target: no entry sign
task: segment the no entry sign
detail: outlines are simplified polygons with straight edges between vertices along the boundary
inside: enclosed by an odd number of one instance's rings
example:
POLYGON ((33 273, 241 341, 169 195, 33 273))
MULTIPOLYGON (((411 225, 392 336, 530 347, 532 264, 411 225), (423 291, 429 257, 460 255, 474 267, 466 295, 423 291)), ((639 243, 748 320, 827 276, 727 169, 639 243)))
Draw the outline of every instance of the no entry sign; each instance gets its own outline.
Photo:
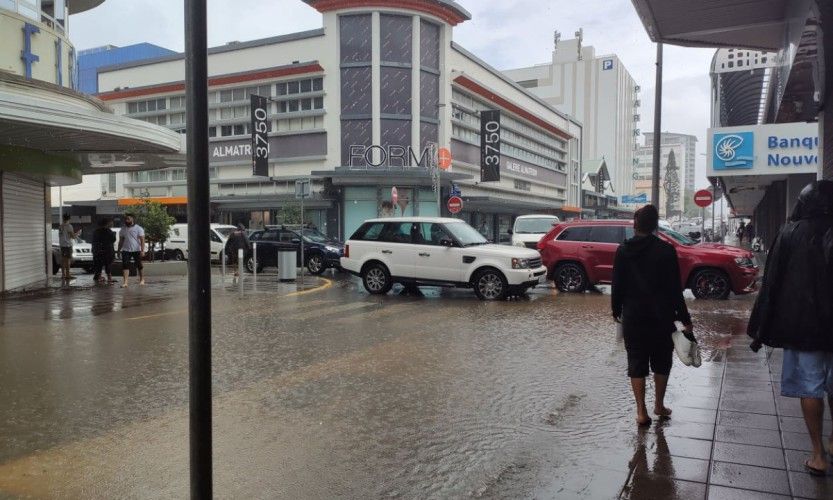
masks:
POLYGON ((714 199, 713 194, 708 190, 704 189, 696 192, 694 198, 695 203, 698 207, 705 208, 709 206, 713 203, 714 199))
POLYGON ((463 200, 458 196, 452 196, 448 199, 447 206, 448 209, 451 214, 457 214, 462 210, 463 206, 463 200))

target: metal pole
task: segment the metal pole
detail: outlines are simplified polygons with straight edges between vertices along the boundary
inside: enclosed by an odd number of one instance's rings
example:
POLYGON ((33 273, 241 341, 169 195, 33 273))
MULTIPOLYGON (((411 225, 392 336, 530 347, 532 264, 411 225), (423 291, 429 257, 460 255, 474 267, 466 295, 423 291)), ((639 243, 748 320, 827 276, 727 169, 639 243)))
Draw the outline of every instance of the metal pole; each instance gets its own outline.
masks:
MULTIPOLYGON (((62 186, 59 186, 59 224, 63 224, 63 205, 62 190, 62 186)), ((51 226, 51 222, 50 220, 50 224, 51 226)))
POLYGON ((242 248, 239 248, 237 252, 238 259, 238 267, 237 272, 239 287, 242 296, 243 290, 243 275, 244 269, 243 265, 244 257, 244 252, 242 248))
POLYGON ((660 171, 661 149, 661 125, 662 103, 662 79, 663 57, 663 43, 657 43, 656 70, 655 109, 654 110, 654 135, 653 154, 652 177, 652 196, 651 201, 658 209, 660 201, 660 171))
POLYGON ((301 221, 300 240, 301 262, 301 284, 302 290, 305 286, 304 282, 305 276, 304 267, 305 263, 304 246, 304 239, 303 235, 304 227, 304 205, 305 191, 302 184, 301 197, 301 221))
POLYGON ((223 248, 221 251, 220 257, 221 263, 221 274, 223 279, 225 279, 226 273, 226 261, 225 244, 223 248))
POLYGON ((724 208, 725 202, 723 198, 723 192, 721 188, 721 216, 720 220, 721 236, 721 243, 725 243, 724 218, 724 208))
POLYGON ((716 236, 715 227, 715 216, 716 208, 715 203, 712 203, 711 208, 710 206, 712 213, 712 240, 713 242, 716 236))
POLYGON ((186 108, 188 184, 188 204, 189 258, 188 263, 189 399, 190 483, 190 495, 192 499, 211 499, 213 494, 212 443, 211 337, 212 321, 211 299, 209 163, 207 49, 207 21, 206 0, 185 0, 186 108))
POLYGON ((257 279, 257 244, 255 241, 252 245, 253 249, 253 262, 252 266, 253 270, 253 280, 256 285, 257 279))

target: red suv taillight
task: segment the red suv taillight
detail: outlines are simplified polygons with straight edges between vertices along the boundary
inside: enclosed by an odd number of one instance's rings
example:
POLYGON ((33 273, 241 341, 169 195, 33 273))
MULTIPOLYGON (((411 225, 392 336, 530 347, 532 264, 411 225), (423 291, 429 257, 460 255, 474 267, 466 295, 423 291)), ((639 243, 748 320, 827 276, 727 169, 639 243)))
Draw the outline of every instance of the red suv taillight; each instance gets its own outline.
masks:
POLYGON ((349 250, 349 245, 345 245, 344 250, 344 256, 345 258, 349 258, 350 257, 349 250))

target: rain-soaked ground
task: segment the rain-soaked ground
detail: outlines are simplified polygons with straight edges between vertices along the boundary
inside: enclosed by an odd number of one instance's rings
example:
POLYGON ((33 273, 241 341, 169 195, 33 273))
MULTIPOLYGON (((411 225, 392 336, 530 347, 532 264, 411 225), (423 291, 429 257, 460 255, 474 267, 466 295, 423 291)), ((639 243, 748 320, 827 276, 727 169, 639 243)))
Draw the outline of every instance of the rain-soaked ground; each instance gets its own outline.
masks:
MULTIPOLYGON (((644 437, 637 436, 622 347, 609 314, 609 295, 563 295, 541 288, 522 300, 483 304, 470 292, 426 289, 426 296, 367 296, 355 279, 330 274, 315 290, 302 294, 262 276, 256 293, 248 286, 242 297, 233 285, 215 287, 214 344, 215 494, 221 498, 438 498, 461 497, 614 498, 631 475, 629 465, 644 448, 644 437)), ((184 281, 169 278, 131 289, 86 287, 0 301, 0 496, 80 498, 146 497, 182 498, 188 495, 186 290, 184 281)), ((689 302, 708 361, 698 370, 675 366, 669 400, 711 395, 689 381, 722 368, 723 350, 744 333, 751 297, 719 302, 689 302)))

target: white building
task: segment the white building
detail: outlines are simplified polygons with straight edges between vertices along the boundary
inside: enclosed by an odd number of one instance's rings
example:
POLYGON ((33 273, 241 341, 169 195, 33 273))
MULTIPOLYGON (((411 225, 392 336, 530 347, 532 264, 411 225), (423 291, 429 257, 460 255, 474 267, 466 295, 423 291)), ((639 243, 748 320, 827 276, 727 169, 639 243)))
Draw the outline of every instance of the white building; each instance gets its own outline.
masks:
POLYGON ((0 292, 45 286, 51 269, 50 186, 78 184, 86 173, 135 171, 184 163, 180 154, 182 147, 181 136, 167 129, 114 114, 106 104, 76 91, 76 54, 67 32, 67 19, 69 15, 94 8, 105 0, 0 0, 0 292))
MULTIPOLYGON (((347 237, 366 219, 383 214, 432 215, 446 211, 443 200, 439 208, 426 162, 420 160, 431 142, 450 149, 454 159, 452 169, 442 174, 441 197, 444 201, 456 184, 464 201, 462 217, 494 240, 505 236, 515 216, 530 212, 579 213, 581 125, 527 91, 453 41, 453 26, 468 20, 470 15, 456 2, 445 0, 409 0, 392 7, 386 1, 352 0, 339 1, 304 0, 323 14, 323 29, 221 46, 209 50, 210 164, 211 179, 212 215, 215 221, 244 222, 253 227, 281 222, 284 208, 295 205, 294 180, 311 176, 315 184, 305 219, 333 236, 347 237), (249 95, 270 96, 270 167, 268 178, 252 176, 249 95), (501 182, 480 182, 480 111, 491 109, 502 111, 501 182), (391 188, 397 186, 399 206, 391 205, 391 188)), ((99 96, 118 112, 184 132, 184 56, 176 55, 99 69, 99 96)), ((169 206, 187 203, 184 168, 138 173, 115 181, 114 191, 124 205, 139 196, 157 197, 169 206)))
POLYGON ((556 33, 556 40, 551 62, 530 67, 508 70, 504 73, 562 112, 574 117, 584 125, 582 156, 585 162, 604 159, 610 172, 612 189, 618 198, 634 193, 633 177, 635 153, 640 132, 637 128, 639 120, 639 88, 617 55, 596 55, 594 47, 582 45, 582 32, 578 31, 576 39, 559 41, 560 34, 556 33))
MULTIPOLYGON (((697 137, 692 135, 663 132, 661 146, 660 175, 661 175, 659 208, 662 217, 672 217, 685 210, 685 200, 692 199, 696 187, 695 183, 696 167, 696 149, 697 137), (669 158, 672 150, 674 154, 674 161, 677 169, 670 177, 668 170, 669 158), (668 195, 670 191, 676 192, 677 196, 670 214, 668 208, 668 195)), ((640 145, 637 151, 637 168, 634 174, 634 191, 635 195, 646 194, 649 201, 651 201, 654 133, 645 133, 645 145, 640 145)))

